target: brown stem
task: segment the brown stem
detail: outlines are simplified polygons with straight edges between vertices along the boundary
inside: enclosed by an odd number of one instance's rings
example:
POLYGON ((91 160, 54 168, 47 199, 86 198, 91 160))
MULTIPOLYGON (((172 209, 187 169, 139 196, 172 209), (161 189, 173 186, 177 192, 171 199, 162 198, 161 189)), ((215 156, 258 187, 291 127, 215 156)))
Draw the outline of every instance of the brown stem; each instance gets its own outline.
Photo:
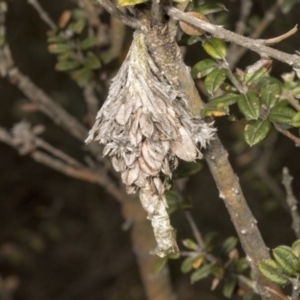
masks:
POLYGON ((293 179, 293 178, 289 173, 289 172, 288 168, 284 167, 283 170, 283 175, 282 184, 284 185, 286 192, 286 201, 289 207, 291 216, 292 218, 292 229, 294 230, 295 234, 298 239, 300 238, 300 217, 297 210, 297 205, 298 203, 295 196, 294 195, 291 184, 293 179))
POLYGON ((257 226, 257 222, 253 216, 248 206, 243 194, 237 177, 234 173, 228 159, 228 154, 217 137, 210 145, 205 155, 205 159, 206 159, 219 191, 220 198, 222 198, 231 217, 231 219, 234 225, 253 272, 254 272, 257 283, 258 291, 263 299, 269 299, 265 289, 268 286, 275 289, 278 288, 260 274, 257 268, 257 263, 261 260, 269 257, 268 249, 265 245, 257 226))
POLYGON ((288 54, 284 52, 271 48, 265 45, 263 40, 256 40, 242 36, 216 25, 203 21, 185 13, 180 11, 173 7, 167 7, 166 10, 169 16, 183 21, 196 27, 204 30, 210 33, 214 36, 237 44, 253 51, 257 53, 262 57, 271 57, 292 66, 296 68, 300 68, 300 56, 293 54, 288 54))

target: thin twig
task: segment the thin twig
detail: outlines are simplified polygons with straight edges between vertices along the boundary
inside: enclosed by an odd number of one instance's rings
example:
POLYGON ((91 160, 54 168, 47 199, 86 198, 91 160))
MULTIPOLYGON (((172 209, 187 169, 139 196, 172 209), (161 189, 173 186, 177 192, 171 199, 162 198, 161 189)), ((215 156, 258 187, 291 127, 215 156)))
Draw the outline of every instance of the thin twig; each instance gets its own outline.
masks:
MULTIPOLYGON (((36 149, 34 149, 28 153, 34 160, 45 165, 62 173, 68 176, 92 183, 96 183, 102 186, 106 191, 120 202, 123 202, 127 197, 123 190, 120 189, 108 176, 105 172, 101 172, 98 170, 93 171, 90 169, 81 165, 80 163, 77 163, 78 168, 58 159, 53 157, 46 153, 36 149)), ((6 130, 0 126, 0 140, 5 143, 9 145, 17 150, 21 149, 22 145, 19 140, 17 144, 15 138, 6 130)), ((56 155, 60 150, 56 149, 53 151, 54 147, 52 147, 47 149, 50 153, 56 155)), ((36 141, 31 141, 34 143, 36 141)))
POLYGON ((298 30, 298 26, 297 24, 294 28, 283 34, 277 37, 264 40, 263 40, 265 45, 273 45, 282 41, 286 39, 295 34, 298 30))
POLYGON ((254 40, 237 34, 221 27, 201 20, 180 11, 173 7, 166 7, 167 14, 173 18, 181 20, 196 27, 204 30, 210 33, 214 36, 227 41, 232 42, 249 49, 257 53, 262 57, 271 57, 294 67, 300 67, 300 56, 293 54, 288 54, 284 52, 265 46, 263 41, 258 40, 254 40))
MULTIPOLYGON (((261 35, 264 31, 271 23, 275 18, 276 14, 280 7, 279 2, 278 0, 270 9, 266 11, 263 17, 256 27, 255 26, 254 32, 248 36, 252 39, 256 39, 261 36, 261 35)), ((234 68, 234 67, 241 58, 248 50, 247 48, 242 47, 241 46, 237 52, 235 52, 235 55, 230 57, 231 58, 230 63, 231 67, 234 68)))
MULTIPOLYGON (((275 295, 281 299, 284 300, 289 300, 291 299, 280 292, 271 288, 266 286, 265 289, 274 295, 275 295)), ((272 299, 271 297, 270 299, 272 299)))
POLYGON ((298 203, 295 196, 294 195, 291 184, 292 184, 293 177, 289 174, 289 171, 287 167, 283 167, 283 175, 282 184, 284 185, 286 192, 286 201, 289 207, 291 216, 292 218, 292 228, 294 231, 297 238, 300 238, 300 217, 297 210, 297 205, 298 203))
POLYGON ((198 229, 190 212, 189 211, 185 211, 185 215, 187 219, 192 230, 194 236, 197 242, 197 243, 201 250, 204 250, 205 246, 201 233, 198 229))
POLYGON ((98 0, 99 4, 103 6, 106 11, 114 17, 118 19, 128 26, 134 28, 134 29, 138 29, 140 28, 140 24, 138 20, 128 15, 127 15, 117 8, 113 3, 108 0, 98 0))
POLYGON ((276 130, 280 132, 290 139, 294 142, 296 147, 300 147, 300 138, 297 137, 287 130, 282 127, 278 124, 277 123, 273 123, 276 130))
MULTIPOLYGON (((240 15, 239 19, 236 24, 236 27, 235 31, 237 34, 244 35, 244 34, 246 30, 246 26, 247 20, 250 14, 253 3, 252 0, 242 0, 241 2, 240 15)), ((227 61, 231 64, 235 59, 236 53, 239 47, 237 44, 233 43, 229 46, 228 51, 227 61)))
POLYGON ((35 9, 39 14, 41 19, 45 21, 51 29, 55 29, 57 27, 56 25, 49 16, 48 14, 43 8, 37 0, 28 0, 28 3, 34 7, 35 9))

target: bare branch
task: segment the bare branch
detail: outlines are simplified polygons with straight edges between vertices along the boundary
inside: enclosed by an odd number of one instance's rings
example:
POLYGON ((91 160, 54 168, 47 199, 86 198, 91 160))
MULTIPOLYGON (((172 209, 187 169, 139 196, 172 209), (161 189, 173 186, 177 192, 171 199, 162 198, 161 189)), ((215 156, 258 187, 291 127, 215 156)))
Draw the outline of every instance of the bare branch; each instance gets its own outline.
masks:
POLYGON ((29 132, 30 135, 28 139, 27 133, 15 136, 11 134, 6 130, 0 126, 0 140, 14 148, 22 154, 29 154, 34 160, 60 172, 68 176, 92 183, 96 183, 103 187, 107 192, 120 202, 122 202, 128 197, 123 190, 116 186, 106 173, 97 170, 93 171, 77 162, 66 154, 62 155, 61 151, 49 145, 46 147, 48 152, 65 160, 63 161, 35 148, 39 145, 45 146, 47 143, 35 137, 34 134, 29 132), (68 164, 66 160, 70 161, 71 158, 73 165, 68 164), (23 151, 25 147, 27 151, 23 151))
POLYGON ((166 10, 169 16, 183 21, 196 27, 204 30, 219 38, 227 41, 232 42, 249 49, 257 53, 262 57, 270 57, 274 58, 291 66, 300 68, 300 56, 293 54, 288 54, 284 52, 265 46, 263 41, 258 40, 254 40, 237 34, 233 32, 227 30, 221 27, 210 23, 205 22, 192 16, 186 14, 173 7, 166 7, 166 10))
POLYGON ((201 250, 204 250, 205 246, 201 233, 198 229, 190 212, 189 211, 185 211, 185 215, 187 219, 192 230, 194 236, 201 250))
POLYGON ((297 137, 287 130, 283 128, 283 127, 276 123, 273 123, 276 130, 280 132, 284 135, 290 139, 294 142, 296 147, 300 147, 300 138, 297 137))
POLYGON ((37 11, 40 16, 40 17, 51 29, 55 29, 57 27, 56 25, 49 16, 48 14, 43 8, 37 0, 28 0, 28 3, 33 6, 36 11, 37 11))
POLYGON ((128 26, 134 28, 134 29, 138 29, 140 28, 140 24, 138 20, 132 17, 127 15, 120 10, 109 0, 98 0, 98 1, 110 15, 118 19, 128 26))
MULTIPOLYGON (((242 0, 241 2, 240 15, 239 19, 236 24, 236 27, 235 31, 237 34, 244 35, 246 28, 246 26, 247 20, 250 14, 252 6, 253 5, 252 0, 242 0)), ((228 53, 227 60, 230 64, 235 60, 236 54, 239 47, 236 43, 232 43, 228 49, 228 53)))
POLYGON ((286 39, 295 34, 298 30, 298 25, 296 25, 296 26, 287 32, 277 37, 268 39, 266 40, 264 40, 264 44, 267 45, 272 45, 280 42, 284 40, 285 39, 286 39))
POLYGON ((289 174, 289 171, 287 167, 283 167, 283 175, 282 184, 284 185, 286 192, 286 201, 289 207, 291 216, 292 218, 292 228, 294 231, 297 238, 300 238, 300 217, 297 210, 297 205, 298 203, 294 195, 291 184, 292 184, 293 177, 289 174))

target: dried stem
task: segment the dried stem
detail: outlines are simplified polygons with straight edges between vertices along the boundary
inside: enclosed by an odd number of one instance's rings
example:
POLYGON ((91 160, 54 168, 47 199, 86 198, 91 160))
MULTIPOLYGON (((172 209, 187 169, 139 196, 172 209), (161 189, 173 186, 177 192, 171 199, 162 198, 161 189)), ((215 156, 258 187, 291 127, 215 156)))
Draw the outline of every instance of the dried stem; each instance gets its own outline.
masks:
POLYGON ((275 128, 276 128, 276 130, 280 132, 284 135, 290 139, 294 142, 296 147, 300 147, 300 139, 287 130, 283 128, 279 124, 275 123, 273 123, 275 128))
POLYGON ((288 54, 284 52, 265 46, 264 40, 256 40, 242 36, 233 32, 227 30, 219 26, 208 23, 180 11, 173 7, 166 7, 166 11, 168 15, 172 17, 183 21, 196 27, 204 30, 210 33, 216 37, 232 42, 249 49, 257 53, 262 57, 271 57, 294 67, 300 67, 300 56, 296 55, 288 54))
POLYGON ((291 216, 292 218, 292 228, 294 231, 297 238, 300 238, 300 217, 297 210, 297 205, 298 203, 295 196, 294 195, 291 184, 292 184, 293 177, 289 174, 289 171, 287 167, 283 167, 283 175, 282 184, 284 185, 286 192, 286 201, 289 207, 291 216))
MULTIPOLYGON (((40 139, 35 137, 35 138, 29 141, 33 144, 33 150, 28 152, 28 153, 34 160, 60 172, 68 176, 85 181, 99 184, 110 194, 116 199, 122 203, 126 197, 126 194, 118 187, 114 184, 112 180, 108 177, 106 173, 98 171, 93 171, 83 166, 72 158, 73 164, 76 164, 77 166, 73 166, 66 161, 66 154, 63 155, 63 160, 52 157, 55 156, 61 158, 62 156, 60 150, 56 149, 40 139), (35 148, 38 144, 44 146, 51 155, 45 153, 35 148)), ((30 142, 27 140, 20 141, 19 135, 16 143, 16 137, 12 136, 8 131, 0 127, 0 140, 3 142, 20 151, 23 143, 30 142)), ((32 138, 35 136, 31 135, 30 137, 32 138)), ((67 160, 70 161, 70 156, 67 160)))
POLYGON ((298 30, 298 25, 296 25, 296 26, 287 32, 277 37, 264 40, 265 45, 272 45, 280 42, 284 40, 285 39, 286 39, 295 34, 298 30))
MULTIPOLYGON (((235 31, 237 34, 244 35, 246 29, 246 25, 248 18, 250 14, 253 3, 252 0, 242 0, 241 3, 240 14, 238 22, 237 20, 235 31)), ((233 43, 232 43, 228 49, 228 53, 227 60, 231 65, 236 59, 236 54, 238 50, 239 46, 237 44, 233 43)))
POLYGON ((228 154, 222 145, 219 139, 215 139, 208 148, 205 158, 219 190, 220 196, 223 200, 227 208, 237 232, 243 248, 246 254, 251 267, 255 275, 258 290, 263 299, 269 299, 265 289, 266 286, 273 286, 270 282, 261 275, 257 268, 257 263, 261 260, 269 257, 268 250, 264 243, 260 233, 257 227, 257 222, 254 218, 247 204, 241 189, 238 179, 234 173, 228 159, 228 154))
MULTIPOLYGON (((276 13, 280 7, 279 2, 278 0, 270 9, 266 11, 263 17, 259 23, 255 28, 254 32, 250 35, 250 38, 255 39, 256 39, 261 36, 261 35, 264 31, 271 23, 275 18, 276 14, 276 13)), ((230 58, 229 62, 232 68, 234 68, 234 67, 241 58, 248 50, 247 48, 240 47, 238 51, 234 53, 236 54, 235 55, 231 55, 230 58)))
POLYGON ((138 20, 134 18, 127 15, 115 6, 111 1, 107 0, 98 0, 98 1, 110 15, 118 19, 128 26, 134 28, 134 29, 138 29, 140 28, 140 24, 138 20))
POLYGON ((198 229, 190 212, 189 211, 185 211, 185 215, 187 219, 192 230, 194 236, 197 242, 197 243, 201 250, 204 250, 205 246, 201 233, 198 229))
POLYGON ((43 8, 37 0, 27 0, 29 4, 33 6, 36 11, 37 11, 40 16, 40 17, 44 22, 48 24, 48 25, 51 29, 55 29, 57 27, 56 25, 49 16, 48 14, 43 8))

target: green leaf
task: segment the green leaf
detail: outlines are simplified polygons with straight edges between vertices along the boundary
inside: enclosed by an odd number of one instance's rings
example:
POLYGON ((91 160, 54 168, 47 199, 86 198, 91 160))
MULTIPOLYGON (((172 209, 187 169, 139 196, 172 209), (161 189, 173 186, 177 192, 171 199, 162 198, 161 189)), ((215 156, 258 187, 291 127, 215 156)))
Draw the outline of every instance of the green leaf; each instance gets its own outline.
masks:
POLYGON ((4 35, 0 35, 0 47, 3 47, 5 45, 6 39, 4 35))
POLYGON ((271 259, 265 259, 258 263, 259 272, 260 271, 266 278, 275 283, 283 286, 288 284, 290 282, 283 270, 279 265, 278 263, 271 259))
POLYGON ((230 236, 232 237, 229 237, 222 243, 221 248, 221 255, 226 256, 228 255, 231 250, 232 250, 237 246, 238 240, 236 237, 230 236))
POLYGON ((198 257, 197 258, 193 257, 186 257, 183 261, 181 265, 181 271, 184 275, 185 274, 189 272, 193 269, 193 264, 194 262, 198 257))
POLYGON ((295 256, 299 258, 300 256, 300 239, 296 240, 292 245, 292 251, 295 255, 295 256))
POLYGON ((246 71, 244 75, 243 82, 246 85, 250 85, 252 84, 261 78, 267 73, 270 68, 272 64, 272 61, 270 60, 260 60, 254 64, 246 69, 246 71), (259 69, 257 68, 260 67, 259 69))
POLYGON ((81 64, 77 61, 73 60, 60 60, 62 61, 58 61, 55 67, 56 70, 61 71, 70 71, 75 69, 79 67, 80 67, 81 64))
POLYGON ((212 274, 215 278, 216 277, 220 279, 223 278, 224 274, 224 268, 220 266, 216 265, 213 265, 212 268, 212 274))
POLYGON ((295 127, 300 127, 300 112, 298 112, 293 116, 292 121, 292 126, 295 127))
POLYGON ((72 46, 68 44, 64 43, 60 43, 58 44, 50 44, 48 47, 48 51, 51 53, 56 54, 60 54, 68 52, 71 52, 72 50, 72 46))
POLYGON ((192 274, 190 278, 191 279, 191 283, 198 281, 207 277, 211 274, 212 270, 212 266, 209 264, 207 264, 202 266, 194 272, 192 274))
POLYGON ((232 295, 237 285, 237 279, 235 278, 231 278, 231 279, 227 281, 224 285, 223 290, 223 295, 227 298, 231 298, 232 295))
POLYGON ((180 209, 185 210, 191 209, 192 207, 192 198, 189 196, 185 196, 182 201, 181 201, 179 205, 180 209))
POLYGON ((224 59, 227 53, 227 49, 225 44, 222 40, 213 37, 209 40, 206 40, 202 45, 204 49, 209 55, 215 59, 224 59))
POLYGON ((79 86, 83 86, 88 82, 94 77, 94 74, 90 69, 84 68, 81 69, 72 73, 71 76, 77 83, 79 86))
POLYGON ((217 68, 217 65, 215 61, 211 59, 206 59, 201 61, 200 61, 196 64, 193 67, 191 71, 192 76, 194 79, 199 78, 201 78, 208 75, 210 73, 217 68))
POLYGON ((198 173, 202 168, 202 164, 198 162, 181 162, 178 167, 175 174, 180 178, 189 177, 193 175, 198 173))
POLYGON ((209 107, 210 106, 214 105, 215 107, 219 107, 218 105, 220 104, 231 105, 237 102, 239 95, 231 93, 230 93, 214 98, 208 102, 209 107))
POLYGON ((86 11, 85 11, 81 9, 77 8, 72 11, 72 15, 73 19, 77 21, 79 20, 83 20, 87 19, 87 15, 86 11))
POLYGON ((49 36, 47 40, 49 44, 50 43, 62 43, 66 42, 66 41, 65 37, 57 35, 51 35, 53 36, 49 36))
POLYGON ((90 37, 88 37, 81 41, 80 44, 81 49, 84 50, 91 48, 97 45, 98 41, 98 39, 94 36, 90 37))
POLYGON ((243 300, 251 300, 254 296, 254 292, 250 290, 251 291, 249 291, 245 294, 244 295, 242 299, 243 300))
POLYGON ((164 194, 166 198, 168 205, 168 213, 170 214, 179 208, 180 198, 177 192, 173 190, 166 190, 164 194))
POLYGON ((258 143, 264 139, 267 135, 271 128, 271 124, 268 120, 264 120, 260 119, 258 120, 252 120, 248 122, 245 128, 244 133, 245 141, 251 146, 252 146, 258 143))
POLYGON ((173 2, 178 3, 184 3, 188 1, 186 0, 172 0, 173 2))
POLYGON ((233 265, 234 272, 238 274, 241 273, 246 270, 249 266, 249 264, 246 258, 244 257, 240 258, 238 258, 234 260, 233 265))
POLYGON ((79 20, 72 22, 68 25, 68 30, 69 30, 76 33, 76 34, 80 34, 83 30, 86 24, 86 20, 82 19, 79 19, 79 20))
POLYGON ((92 69, 97 69, 101 67, 101 63, 97 56, 93 53, 92 52, 88 52, 86 57, 85 58, 84 62, 84 66, 89 69, 94 70, 92 69))
POLYGON ((127 6, 132 6, 138 4, 147 2, 149 0, 118 0, 117 2, 118 6, 122 6, 120 7, 127 6))
POLYGON ((292 88, 292 94, 295 96, 293 97, 300 98, 300 83, 298 80, 298 84, 292 88))
POLYGON ((272 250, 273 254, 273 255, 276 261, 286 273, 293 276, 297 274, 300 270, 300 268, 298 260, 291 250, 285 247, 280 247, 280 246, 272 250))
POLYGON ((183 245, 188 249, 190 250, 194 250, 198 249, 198 245, 192 240, 190 239, 186 239, 182 241, 183 245))
POLYGON ((277 104, 281 94, 281 86, 279 83, 273 82, 274 83, 267 84, 262 87, 261 92, 261 97, 260 97, 262 104, 266 105, 268 108, 272 108, 277 104))
POLYGON ((252 92, 246 92, 248 93, 239 96, 238 101, 238 106, 240 110, 245 116, 248 120, 256 119, 259 117, 260 109, 260 102, 258 97, 252 92))
POLYGON ((229 114, 229 107, 226 105, 221 106, 223 107, 210 107, 207 105, 201 112, 202 115, 206 117, 219 117, 224 116, 229 114))
POLYGON ((154 270, 154 274, 159 274, 164 267, 168 261, 168 256, 165 256, 165 257, 157 259, 156 263, 155 261, 154 270))
POLYGON ((196 11, 204 15, 205 15, 222 11, 227 11, 226 7, 221 3, 220 2, 212 3, 214 2, 211 2, 203 4, 198 7, 197 7, 195 11, 196 11))
POLYGON ((225 80, 226 79, 227 71, 226 69, 222 68, 221 69, 217 69, 213 71, 206 77, 204 82, 204 86, 206 90, 209 94, 214 94, 216 91, 225 80))
POLYGON ((268 116, 268 119, 272 122, 287 124, 291 125, 294 115, 295 117, 296 113, 293 109, 287 107, 275 106, 270 112, 268 116))
POLYGON ((189 46, 194 44, 200 41, 200 40, 198 36, 190 36, 184 33, 181 39, 179 40, 178 45, 181 46, 189 46))

